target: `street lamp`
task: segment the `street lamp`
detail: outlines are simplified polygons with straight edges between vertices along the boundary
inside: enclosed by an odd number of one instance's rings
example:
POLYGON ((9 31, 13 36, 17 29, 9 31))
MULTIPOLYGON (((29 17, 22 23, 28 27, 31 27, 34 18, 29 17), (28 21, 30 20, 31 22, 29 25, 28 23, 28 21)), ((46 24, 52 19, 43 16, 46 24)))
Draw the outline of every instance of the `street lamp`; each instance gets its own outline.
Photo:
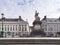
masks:
POLYGON ((2 13, 1 12, 2 18, 2 26, 1 37, 3 37, 3 32, 4 34, 3 29, 3 22, 4 16, 3 18, 4 14, 2 13))

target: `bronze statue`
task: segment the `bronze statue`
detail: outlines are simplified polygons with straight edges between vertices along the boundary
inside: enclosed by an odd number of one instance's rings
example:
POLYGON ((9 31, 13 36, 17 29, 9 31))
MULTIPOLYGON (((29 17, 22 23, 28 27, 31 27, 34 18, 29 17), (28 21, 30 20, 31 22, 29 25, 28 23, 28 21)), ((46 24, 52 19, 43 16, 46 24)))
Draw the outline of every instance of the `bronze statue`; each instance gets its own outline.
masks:
POLYGON ((40 21, 40 17, 37 15, 39 14, 36 10, 35 13, 35 21, 40 21))
POLYGON ((41 26, 42 22, 40 21, 40 17, 37 15, 39 14, 36 10, 35 13, 35 20, 33 22, 33 29, 31 34, 34 36, 40 35, 39 36, 43 34, 43 31, 41 26))
POLYGON ((35 19, 33 23, 33 25, 34 27, 36 23, 37 24, 41 25, 40 17, 37 15, 39 14, 36 10, 35 12, 35 19))

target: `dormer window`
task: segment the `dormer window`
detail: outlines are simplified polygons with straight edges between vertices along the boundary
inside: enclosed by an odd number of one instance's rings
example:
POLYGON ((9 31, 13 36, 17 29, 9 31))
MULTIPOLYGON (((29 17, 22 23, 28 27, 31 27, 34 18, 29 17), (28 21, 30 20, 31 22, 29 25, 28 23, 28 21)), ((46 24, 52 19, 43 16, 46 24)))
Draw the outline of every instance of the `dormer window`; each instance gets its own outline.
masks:
POLYGON ((57 22, 57 20, 54 21, 57 22))
POLYGON ((52 20, 49 20, 49 22, 52 22, 52 20))

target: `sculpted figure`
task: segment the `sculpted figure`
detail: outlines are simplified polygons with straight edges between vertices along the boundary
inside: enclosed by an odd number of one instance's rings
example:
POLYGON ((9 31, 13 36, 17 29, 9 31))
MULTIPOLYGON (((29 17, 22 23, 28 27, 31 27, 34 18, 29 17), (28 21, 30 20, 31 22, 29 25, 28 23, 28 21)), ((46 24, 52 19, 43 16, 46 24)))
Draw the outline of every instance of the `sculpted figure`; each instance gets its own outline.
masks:
POLYGON ((41 23, 43 22, 40 21, 40 17, 37 15, 39 14, 36 10, 35 12, 35 20, 33 22, 33 29, 31 33, 32 36, 42 36, 44 34, 42 28, 41 23))
POLYGON ((39 14, 36 10, 35 13, 35 21, 40 21, 40 17, 37 15, 39 14))

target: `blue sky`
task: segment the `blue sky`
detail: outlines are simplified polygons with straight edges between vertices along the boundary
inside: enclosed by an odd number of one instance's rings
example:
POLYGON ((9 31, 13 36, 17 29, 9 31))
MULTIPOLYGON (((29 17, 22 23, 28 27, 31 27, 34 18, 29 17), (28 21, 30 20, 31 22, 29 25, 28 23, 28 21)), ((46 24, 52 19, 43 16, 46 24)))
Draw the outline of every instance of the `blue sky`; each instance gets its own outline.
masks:
MULTIPOLYGON (((26 18, 28 21, 30 26, 31 24, 32 26, 32 23, 34 19, 35 10, 37 10, 39 13, 40 18, 42 19, 45 15, 49 18, 52 18, 50 17, 55 18, 56 18, 60 17, 60 0, 0 0, 0 14, 3 13, 5 14, 5 17, 10 18, 18 18, 18 16, 21 16, 26 22, 26 18)), ((1 14, 0 17, 1 19, 1 14)))

